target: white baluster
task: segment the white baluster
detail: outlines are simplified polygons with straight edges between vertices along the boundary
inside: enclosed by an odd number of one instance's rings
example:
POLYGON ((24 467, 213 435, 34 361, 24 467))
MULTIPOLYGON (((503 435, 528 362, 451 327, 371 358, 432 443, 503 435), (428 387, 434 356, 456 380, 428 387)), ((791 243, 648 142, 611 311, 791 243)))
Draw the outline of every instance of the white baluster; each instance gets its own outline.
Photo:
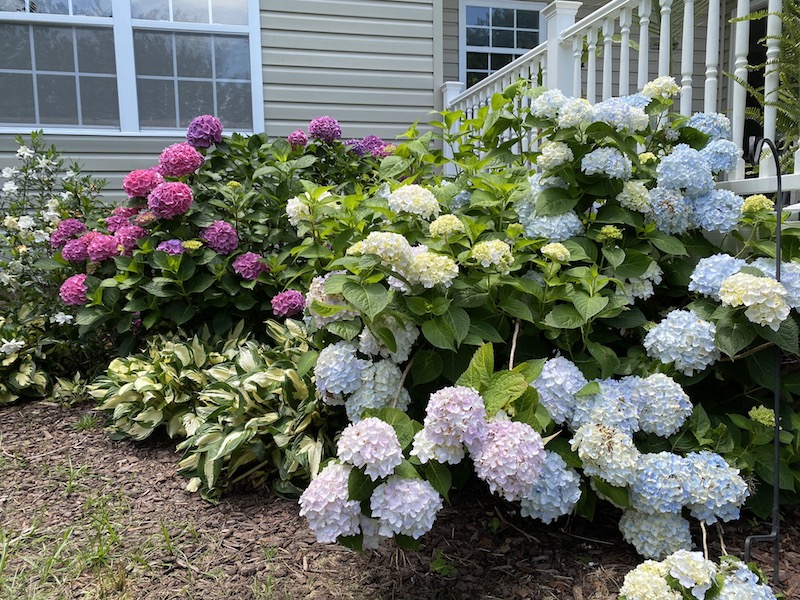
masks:
POLYGON ((547 63, 548 81, 547 87, 559 89, 568 96, 574 93, 571 87, 573 82, 572 75, 572 50, 561 43, 560 36, 562 32, 575 23, 577 12, 582 3, 577 1, 569 0, 556 0, 542 9, 540 14, 545 20, 547 35, 547 54, 546 59, 547 63))
POLYGON ((603 20, 602 30, 604 51, 603 62, 603 71, 602 94, 603 100, 610 98, 612 96, 613 64, 613 44, 614 20, 611 16, 603 20))
POLYGON ((708 23, 706 33, 706 70, 705 74, 704 107, 704 112, 717 112, 719 109, 717 105, 718 74, 719 62, 720 13, 720 3, 712 1, 708 5, 708 23))
MULTIPOLYGON (((747 61, 749 46, 749 33, 750 25, 748 20, 735 22, 734 76, 746 82, 748 75, 747 67, 747 61)), ((732 131, 733 141, 740 146, 743 142, 746 100, 747 93, 745 88, 737 83, 731 81, 732 89, 732 131)), ((737 0, 737 17, 744 17, 750 13, 750 0, 737 0)), ((733 179, 743 179, 745 174, 745 165, 744 158, 739 158, 733 174, 733 179)))
POLYGON ((650 18, 652 6, 651 4, 652 0, 640 0, 638 12, 639 16, 639 31, 638 70, 637 86, 640 91, 649 80, 649 32, 650 18))
POLYGON ((694 26, 694 0, 684 0, 684 13, 682 42, 681 65, 681 88, 680 111, 683 115, 690 115, 692 110, 692 78, 694 58, 694 39, 695 35, 694 26))
MULTIPOLYGON (((769 15, 767 19, 767 36, 766 43, 767 47, 765 75, 765 86, 764 95, 766 104, 764 108, 764 137, 776 141, 777 108, 767 103, 778 101, 778 89, 780 84, 779 67, 777 63, 780 56, 780 37, 782 29, 782 19, 777 15, 781 10, 781 0, 770 0, 768 7, 769 15)), ((770 158, 760 162, 759 176, 776 176, 774 160, 770 158)))
POLYGON ((573 94, 577 97, 581 97, 582 83, 582 66, 581 62, 582 44, 583 37, 579 35, 575 35, 573 38, 573 94))
POLYGON ((596 58, 597 38, 597 30, 593 27, 588 30, 587 41, 588 56, 587 67, 587 84, 586 96, 590 103, 596 103, 596 82, 597 62, 596 58))
POLYGON ((672 0, 661 0, 661 23, 660 28, 659 51, 658 76, 669 75, 670 67, 670 61, 672 48, 671 43, 671 12, 672 0))
POLYGON ((618 94, 621 96, 629 95, 630 91, 629 81, 630 77, 630 31, 632 19, 632 11, 630 7, 626 7, 621 10, 619 19, 620 25, 621 40, 620 45, 620 64, 619 85, 618 94))

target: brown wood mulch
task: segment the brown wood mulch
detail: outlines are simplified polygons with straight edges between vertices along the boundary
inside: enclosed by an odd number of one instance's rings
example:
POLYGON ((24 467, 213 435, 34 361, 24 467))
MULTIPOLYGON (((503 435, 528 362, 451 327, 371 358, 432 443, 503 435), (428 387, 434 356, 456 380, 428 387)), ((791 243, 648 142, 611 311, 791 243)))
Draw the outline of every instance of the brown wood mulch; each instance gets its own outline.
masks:
MULTIPOLYGON (((89 406, 62 407, 46 402, 30 402, 0 409, 0 517, 7 539, 23 540, 19 550, 11 553, 0 580, 15 572, 31 580, 26 583, 30 598, 206 599, 317 598, 430 598, 473 598, 599 600, 614 599, 625 574, 642 560, 619 536, 613 510, 603 511, 592 524, 573 518, 549 527, 519 516, 514 507, 492 497, 476 486, 454 494, 453 503, 440 513, 433 531, 424 537, 420 551, 403 551, 390 544, 362 555, 335 545, 317 545, 295 502, 256 492, 231 493, 215 506, 185 491, 186 480, 176 473, 177 456, 170 440, 151 440, 140 443, 108 441, 99 425, 78 432, 79 419, 92 412, 89 406), (54 565, 58 581, 36 581, 33 552, 50 553, 69 528, 69 542, 54 565)), ((782 590, 786 598, 800 598, 800 510, 785 510, 781 559, 782 590)), ((740 522, 725 525, 723 539, 729 553, 741 556, 745 536, 752 532, 768 532, 769 525, 745 516, 740 522)), ((772 561, 770 544, 755 545, 754 559, 769 574, 772 561)), ((709 529, 709 549, 714 558, 721 553, 717 530, 709 529)), ((0 599, 11 592, 0 589, 0 599)))

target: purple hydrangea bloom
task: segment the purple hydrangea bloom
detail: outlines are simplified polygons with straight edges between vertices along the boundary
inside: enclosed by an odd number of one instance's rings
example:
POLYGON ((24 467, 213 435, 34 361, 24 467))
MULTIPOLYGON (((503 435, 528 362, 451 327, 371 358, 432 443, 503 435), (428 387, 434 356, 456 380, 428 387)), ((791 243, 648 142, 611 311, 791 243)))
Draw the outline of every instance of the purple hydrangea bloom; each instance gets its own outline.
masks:
POLYGON ((245 279, 250 280, 256 280, 262 272, 269 272, 269 267, 265 264, 260 262, 263 257, 256 253, 248 252, 235 257, 237 258, 233 261, 233 270, 245 279))
POLYGON ((287 136, 287 140, 290 144, 293 150, 305 147, 308 141, 308 136, 307 138, 306 133, 299 129, 294 131, 287 136))
POLYGON ((175 239, 164 241, 157 246, 156 250, 172 255, 177 255, 182 254, 184 250, 181 240, 175 239))
POLYGON ((138 240, 148 235, 148 232, 142 228, 134 225, 128 225, 120 228, 115 235, 115 240, 120 247, 121 245, 123 254, 130 254, 135 247, 138 240))
POLYGON ((389 538, 394 534, 403 534, 417 539, 432 529, 436 514, 442 507, 442 498, 428 481, 420 479, 410 479, 393 476, 375 488, 370 500, 372 515, 380 520, 379 533, 389 538))
POLYGON ((271 301, 272 308, 274 313, 279 316, 291 316, 299 313, 303 311, 305 304, 305 300, 304 296, 301 292, 294 290, 286 290, 273 297, 271 301))
POLYGON ((203 115, 195 117, 187 128, 186 139, 189 144, 196 148, 207 148, 214 144, 218 144, 222 139, 222 135, 223 127, 221 121, 216 117, 212 115, 203 115))
POLYGON ((348 150, 350 152, 362 158, 367 152, 362 140, 356 139, 347 139, 344 143, 348 150))
POLYGON ((87 231, 86 225, 77 219, 67 219, 60 222, 57 228, 51 233, 50 240, 50 245, 56 248, 61 247, 69 240, 87 231))
POLYGON ((113 214, 105 218, 106 226, 109 233, 115 233, 123 227, 130 225, 129 219, 123 216, 119 215, 113 215, 113 214))
POLYGON ((62 258, 70 262, 80 262, 85 261, 88 257, 86 240, 82 238, 69 240, 62 249, 62 258))
POLYGON ((374 156, 381 156, 385 150, 387 145, 380 137, 373 135, 365 136, 361 141, 361 143, 366 152, 374 156))
POLYGON ((171 219, 176 216, 185 214, 189 209, 193 200, 193 194, 191 188, 187 185, 181 182, 167 182, 159 184, 148 196, 148 205, 154 215, 159 218, 164 219, 171 219))
POLYGON ((324 142, 332 142, 341 138, 342 132, 341 127, 337 120, 329 116, 322 116, 314 119, 309 123, 308 130, 310 136, 324 142))
POLYGON ((202 231, 200 236, 207 244, 212 249, 221 254, 228 254, 236 250, 239 244, 239 239, 236 229, 228 223, 219 219, 202 231))

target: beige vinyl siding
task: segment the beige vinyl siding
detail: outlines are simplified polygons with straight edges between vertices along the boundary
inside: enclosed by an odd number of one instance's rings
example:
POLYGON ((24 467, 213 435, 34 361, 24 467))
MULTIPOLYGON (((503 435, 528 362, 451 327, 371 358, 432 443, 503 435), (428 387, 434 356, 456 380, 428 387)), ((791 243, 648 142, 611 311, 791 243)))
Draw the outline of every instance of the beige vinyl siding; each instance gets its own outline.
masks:
POLYGON ((441 64, 436 65, 435 54, 441 62, 441 41, 434 38, 437 0, 261 0, 262 48, 266 131, 271 137, 284 136, 297 128, 305 128, 310 120, 321 115, 329 115, 341 121, 344 137, 360 137, 373 134, 392 139, 405 131, 413 121, 428 119, 427 113, 437 106, 441 81, 441 64))
MULTIPOLYGON (((152 167, 157 165, 160 152, 167 146, 184 140, 180 138, 124 136, 84 136, 47 134, 45 139, 48 146, 54 145, 67 161, 79 163, 83 173, 91 173, 95 178, 108 180, 102 197, 111 202, 119 202, 125 197, 122 191, 122 179, 132 170, 152 167)), ((15 155, 18 147, 13 135, 4 134, 0 136, 0 168, 20 164, 15 155)))

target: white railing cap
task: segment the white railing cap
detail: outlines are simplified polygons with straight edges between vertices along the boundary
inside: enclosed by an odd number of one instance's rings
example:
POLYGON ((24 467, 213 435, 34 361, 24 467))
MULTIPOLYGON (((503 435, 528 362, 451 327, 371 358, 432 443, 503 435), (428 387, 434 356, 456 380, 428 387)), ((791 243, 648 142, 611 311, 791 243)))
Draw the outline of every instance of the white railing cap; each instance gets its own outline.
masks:
POLYGON ((593 26, 609 17, 614 16, 623 8, 630 6, 635 7, 639 5, 639 0, 612 0, 612 1, 583 18, 563 31, 559 37, 559 42, 564 43, 571 37, 593 26))

